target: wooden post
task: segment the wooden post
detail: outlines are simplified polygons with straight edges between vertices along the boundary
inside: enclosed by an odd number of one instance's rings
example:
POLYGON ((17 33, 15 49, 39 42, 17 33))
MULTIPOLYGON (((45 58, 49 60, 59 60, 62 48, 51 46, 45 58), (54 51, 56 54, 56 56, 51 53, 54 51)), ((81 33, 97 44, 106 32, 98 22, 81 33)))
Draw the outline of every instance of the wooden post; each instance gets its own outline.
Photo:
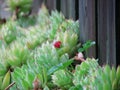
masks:
POLYGON ((105 63, 112 65, 116 65, 116 40, 115 36, 116 38, 115 31, 115 0, 98 0, 97 2, 98 8, 97 6, 98 10, 97 8, 98 13, 97 11, 98 15, 98 57, 101 64, 107 64, 105 63))
MULTIPOLYGON (((95 27, 96 29, 95 25, 96 27, 95 22, 95 0, 79 0, 79 15, 80 29, 80 41, 83 43, 87 41, 88 40, 96 41, 96 32, 95 27)), ((91 48, 87 51, 89 52, 86 52, 86 56, 91 57, 96 57, 96 47, 95 46, 91 48)))

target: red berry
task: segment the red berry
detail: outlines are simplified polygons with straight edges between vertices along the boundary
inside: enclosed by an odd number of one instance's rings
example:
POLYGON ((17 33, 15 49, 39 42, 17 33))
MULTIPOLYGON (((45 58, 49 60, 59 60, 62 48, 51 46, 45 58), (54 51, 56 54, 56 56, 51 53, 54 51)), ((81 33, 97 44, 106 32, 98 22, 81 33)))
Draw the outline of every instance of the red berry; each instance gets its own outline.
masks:
POLYGON ((61 41, 56 41, 54 44, 55 49, 56 48, 60 48, 61 46, 61 41))

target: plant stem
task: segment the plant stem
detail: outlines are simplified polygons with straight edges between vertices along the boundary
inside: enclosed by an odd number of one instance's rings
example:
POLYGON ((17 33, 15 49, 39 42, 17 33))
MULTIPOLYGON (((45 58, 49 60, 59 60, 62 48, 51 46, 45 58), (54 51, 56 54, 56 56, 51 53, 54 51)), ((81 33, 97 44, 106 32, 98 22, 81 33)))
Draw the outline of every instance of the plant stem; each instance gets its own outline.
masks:
POLYGON ((7 88, 4 89, 7 90, 8 90, 16 83, 15 82, 11 83, 7 88))

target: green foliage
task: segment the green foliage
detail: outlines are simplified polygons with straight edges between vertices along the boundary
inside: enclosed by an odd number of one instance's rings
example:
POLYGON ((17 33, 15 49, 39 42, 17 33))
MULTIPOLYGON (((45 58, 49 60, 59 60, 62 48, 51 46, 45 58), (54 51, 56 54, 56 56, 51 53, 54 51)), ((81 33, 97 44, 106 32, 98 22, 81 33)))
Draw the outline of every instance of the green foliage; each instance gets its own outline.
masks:
MULTIPOLYGON (((79 34, 79 22, 77 21, 70 20, 66 20, 62 13, 60 13, 57 11, 52 11, 51 16, 48 12, 44 5, 42 7, 39 12, 37 16, 31 16, 33 15, 28 16, 31 5, 32 0, 9 0, 8 3, 9 7, 18 17, 15 21, 13 20, 8 21, 7 23, 2 25, 0 29, 0 63, 0 89, 3 90, 10 84, 15 82, 15 85, 11 86, 9 90, 32 90, 36 88, 36 87, 41 90, 60 90, 58 89, 65 90, 119 90, 120 88, 120 65, 116 70, 114 67, 110 68, 109 64, 102 67, 101 67, 95 59, 88 58, 83 62, 79 65, 75 66, 75 72, 73 66, 72 68, 72 64, 74 61, 73 56, 76 52, 80 45, 79 42, 78 38, 79 34), (60 45, 57 47, 54 42, 58 42, 56 43, 60 45)), ((89 41, 84 44, 81 46, 83 47, 78 50, 78 52, 82 52, 87 50, 89 48, 95 44, 95 42, 93 42, 89 41)))
POLYGON ((2 41, 0 39, 0 48, 2 48, 2 41))
POLYGON ((93 40, 93 42, 89 40, 90 41, 87 41, 84 45, 83 43, 82 48, 79 48, 78 52, 82 52, 85 51, 92 46, 96 44, 95 43, 93 40))
POLYGON ((34 88, 32 84, 33 84, 34 79, 37 77, 37 78, 40 82, 40 83, 39 87, 41 88, 45 88, 45 86, 47 86, 52 87, 48 85, 48 81, 50 81, 50 77, 51 77, 50 75, 54 73, 57 70, 64 69, 69 65, 72 63, 69 61, 67 60, 69 60, 68 55, 64 55, 61 57, 58 56, 56 52, 56 49, 51 45, 48 43, 45 44, 43 44, 42 47, 38 48, 37 49, 36 54, 35 52, 34 60, 28 61, 26 67, 25 65, 20 68, 16 68, 13 73, 12 75, 13 81, 17 82, 17 88, 20 88, 20 90, 29 90, 30 88, 34 88), (53 67, 56 66, 58 67, 53 67))
POLYGON ((59 70, 55 72, 52 76, 52 80, 54 84, 63 89, 64 89, 68 90, 72 85, 72 75, 69 71, 65 70, 59 70))
POLYGON ((40 48, 36 48, 34 57, 37 61, 38 60, 39 63, 45 66, 46 69, 48 69, 62 62, 67 62, 65 61, 69 60, 69 58, 67 54, 63 54, 60 58, 59 56, 56 49, 54 48, 52 44, 49 44, 48 42, 43 44, 42 45, 40 48))
POLYGON ((68 90, 83 90, 82 86, 80 85, 76 85, 78 86, 73 86, 68 90))
POLYGON ((117 68, 117 72, 113 66, 112 69, 111 69, 109 65, 105 65, 104 67, 100 67, 95 59, 88 59, 80 65, 77 66, 75 70, 73 84, 74 82, 75 87, 76 85, 80 85, 84 88, 83 89, 87 90, 85 89, 90 90, 119 90, 120 88, 120 82, 119 84, 120 79, 119 77, 120 71, 120 67, 117 68))
POLYGON ((9 7, 12 11, 17 11, 19 16, 23 15, 24 14, 29 13, 30 10, 32 5, 32 0, 7 0, 7 3, 9 7))
POLYGON ((10 81, 10 71, 8 71, 5 76, 3 80, 0 88, 1 90, 5 90, 8 85, 9 85, 10 81))
POLYGON ((19 68, 18 67, 14 70, 14 73, 12 73, 12 79, 13 79, 13 81, 16 81, 16 86, 12 88, 11 90, 16 90, 16 88, 18 88, 19 90, 29 90, 29 89, 32 89, 32 82, 33 82, 35 76, 34 73, 30 73, 31 71, 28 71, 28 67, 24 65, 24 66, 22 66, 22 68, 19 68), (15 88, 15 87, 17 87, 15 88), (29 81, 29 82, 28 82, 29 81), (15 88, 15 89, 14 88, 15 88))
POLYGON ((2 37, 7 44, 9 44, 16 39, 17 33, 17 26, 16 28, 17 25, 14 21, 12 24, 12 21, 8 21, 10 22, 6 22, 8 23, 6 24, 2 27, 1 33, 2 37))
POLYGON ((30 30, 31 31, 27 32, 26 37, 24 40, 25 45, 30 49, 36 49, 34 48, 40 45, 47 40, 46 32, 44 31, 38 30, 38 28, 29 28, 30 30))
POLYGON ((60 13, 57 11, 53 11, 51 12, 50 21, 50 26, 49 39, 52 40, 54 39, 56 34, 59 29, 58 29, 61 24, 65 19, 62 13, 60 13))
POLYGON ((47 9, 43 4, 40 10, 39 9, 37 20, 37 24, 40 25, 41 28, 48 28, 49 24, 50 24, 50 20, 49 17, 50 17, 47 9))
POLYGON ((78 38, 77 34, 72 31, 66 31, 64 32, 59 32, 56 36, 57 40, 56 38, 56 41, 61 41, 62 43, 61 48, 58 49, 58 52, 60 56, 65 53, 69 53, 70 55, 74 53, 76 48, 77 48, 78 38), (63 36, 64 36, 64 37, 63 38, 63 36))
MULTIPOLYGON (((67 67, 72 64, 73 60, 69 60, 63 63, 61 63, 59 64, 54 66, 48 70, 48 75, 54 74, 52 73, 61 69, 65 69, 67 67)), ((64 62, 65 58, 63 58, 63 57, 67 55, 63 55, 62 57, 62 59, 64 62)))
POLYGON ((24 28, 35 25, 36 23, 36 17, 34 16, 30 16, 28 17, 23 17, 19 18, 16 22, 17 22, 19 26, 24 28))
POLYGON ((4 58, 10 67, 13 68, 20 66, 26 63, 26 61, 30 59, 30 53, 27 47, 22 45, 21 43, 15 42, 14 43, 10 45, 10 49, 9 47, 6 52, 6 56, 4 58))
POLYGON ((100 68, 96 60, 94 59, 92 59, 88 58, 85 62, 81 63, 81 65, 76 66, 75 72, 74 75, 73 83, 76 85, 80 85, 84 88, 88 89, 88 90, 92 89, 93 90, 93 87, 89 87, 88 84, 89 86, 92 82, 93 81, 96 79, 94 77, 96 74, 95 70, 97 70, 97 68, 100 68))
POLYGON ((0 76, 4 76, 7 71, 7 69, 1 62, 0 64, 0 76))
POLYGON ((59 28, 60 30, 64 31, 69 30, 70 32, 70 30, 75 32, 75 33, 79 35, 79 22, 77 20, 76 22, 72 20, 66 20, 63 22, 62 23, 59 28))

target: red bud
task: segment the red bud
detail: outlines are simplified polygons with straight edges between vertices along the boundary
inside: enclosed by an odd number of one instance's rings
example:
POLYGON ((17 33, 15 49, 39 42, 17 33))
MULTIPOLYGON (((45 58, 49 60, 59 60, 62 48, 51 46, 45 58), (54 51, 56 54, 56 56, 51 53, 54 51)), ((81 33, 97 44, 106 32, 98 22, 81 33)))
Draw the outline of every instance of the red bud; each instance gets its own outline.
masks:
POLYGON ((56 41, 54 44, 55 49, 56 48, 60 48, 61 46, 61 41, 56 41))

